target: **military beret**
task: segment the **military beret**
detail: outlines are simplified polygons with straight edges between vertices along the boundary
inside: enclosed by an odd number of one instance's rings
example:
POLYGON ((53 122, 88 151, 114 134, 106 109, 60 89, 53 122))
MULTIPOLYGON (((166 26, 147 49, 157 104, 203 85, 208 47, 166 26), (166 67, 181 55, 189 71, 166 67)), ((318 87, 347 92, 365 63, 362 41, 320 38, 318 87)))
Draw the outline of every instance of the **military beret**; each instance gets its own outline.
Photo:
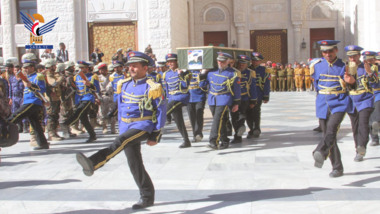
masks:
POLYGON ((218 54, 217 60, 220 61, 226 61, 228 59, 233 59, 233 58, 230 54, 222 52, 218 52, 217 54, 218 54))
POLYGON ((238 55, 237 60, 238 58, 239 63, 247 63, 251 60, 249 56, 245 55, 238 55))
POLYGON ((121 66, 125 65, 124 64, 123 62, 117 60, 113 60, 115 61, 112 61, 112 63, 115 68, 121 66))
POLYGON ((128 60, 127 64, 129 64, 139 62, 146 62, 148 65, 149 66, 151 65, 152 61, 154 62, 151 57, 141 52, 135 51, 130 51, 128 55, 128 60))
POLYGON ((43 63, 45 67, 45 68, 49 68, 56 65, 56 63, 57 65, 56 60, 52 59, 48 59, 43 63))
POLYGON ((77 61, 77 66, 80 68, 85 67, 89 67, 90 65, 88 62, 84 61, 77 61))
POLYGON ((365 51, 363 52, 362 53, 362 57, 363 55, 364 59, 374 59, 376 56, 376 52, 372 51, 365 51))
POLYGON ((13 68, 15 66, 11 63, 6 63, 4 67, 13 68))
POLYGON ((107 68, 107 64, 105 63, 100 63, 97 65, 98 69, 101 69, 105 67, 106 68, 107 68))
POLYGON ((25 67, 37 64, 37 56, 36 58, 35 54, 31 53, 27 53, 22 56, 22 61, 23 67, 25 67))
POLYGON ((178 54, 170 53, 165 56, 166 61, 177 61, 178 56, 176 55, 178 54))
POLYGON ((264 59, 264 58, 260 53, 256 52, 252 52, 252 56, 251 60, 255 61, 259 61, 264 59))
POLYGON ((317 42, 320 46, 320 50, 323 51, 327 51, 332 49, 338 46, 336 45, 341 42, 337 40, 321 40, 317 42))
POLYGON ((360 53, 363 49, 364 48, 354 45, 349 45, 347 46, 343 49, 347 52, 346 53, 347 56, 360 55, 360 53))

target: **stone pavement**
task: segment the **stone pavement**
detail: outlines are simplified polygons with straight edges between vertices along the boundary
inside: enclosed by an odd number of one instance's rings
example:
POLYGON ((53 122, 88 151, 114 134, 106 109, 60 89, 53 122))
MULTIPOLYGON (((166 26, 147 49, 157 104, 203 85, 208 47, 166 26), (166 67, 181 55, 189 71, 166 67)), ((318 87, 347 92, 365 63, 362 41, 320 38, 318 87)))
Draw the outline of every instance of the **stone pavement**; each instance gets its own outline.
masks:
MULTIPOLYGON (((196 214, 201 213, 290 213, 342 213, 346 214, 375 213, 380 209, 380 147, 369 147, 364 161, 359 163, 353 161, 355 151, 348 115, 343 122, 338 138, 346 174, 339 178, 329 178, 328 174, 331 170, 330 162, 326 161, 322 169, 314 168, 311 154, 321 135, 312 131, 317 125, 314 103, 315 94, 306 92, 298 93, 294 92, 278 93, 271 93, 271 101, 263 106, 262 134, 259 139, 251 140, 244 139, 243 143, 221 151, 212 151, 206 147, 211 121, 210 110, 206 109, 205 141, 198 143, 194 143, 192 148, 178 149, 181 139, 173 123, 166 127, 166 133, 159 145, 152 147, 144 145, 142 149, 145 165, 155 185, 156 191, 155 206, 135 213, 192 213, 196 214)), ((59 142, 53 142, 49 151, 32 151, 29 146, 27 134, 22 134, 20 142, 11 148, 6 148, 1 151, 0 176, 0 213, 63 213, 82 214, 105 213, 134 213, 130 208, 140 197, 127 165, 125 155, 121 153, 96 172, 92 177, 86 177, 81 171, 81 167, 76 163, 75 153, 79 151, 89 155, 108 144, 116 135, 100 135, 101 130, 97 129, 98 139, 96 143, 85 144, 86 133, 75 139, 59 142)))

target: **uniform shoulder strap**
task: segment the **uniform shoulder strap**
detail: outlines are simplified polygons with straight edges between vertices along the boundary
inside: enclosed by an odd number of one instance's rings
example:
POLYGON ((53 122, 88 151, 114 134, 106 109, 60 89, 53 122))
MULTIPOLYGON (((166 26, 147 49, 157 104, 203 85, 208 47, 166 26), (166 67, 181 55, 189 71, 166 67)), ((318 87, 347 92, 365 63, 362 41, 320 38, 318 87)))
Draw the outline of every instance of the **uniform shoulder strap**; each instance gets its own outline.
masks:
POLYGON ((252 78, 256 78, 256 71, 249 68, 246 68, 250 71, 250 75, 252 78))
POLYGON ((115 93, 118 94, 122 93, 121 92, 122 85, 127 82, 132 80, 132 79, 130 76, 129 78, 123 79, 118 81, 117 84, 117 89, 115 93))
POLYGON ((93 74, 92 78, 91 79, 92 84, 94 81, 95 80, 99 81, 99 78, 97 74, 93 74))
POLYGON ((45 78, 43 74, 39 73, 37 73, 37 78, 36 76, 37 80, 41 81, 39 80, 45 80, 45 78))
POLYGON ((323 60, 319 59, 315 61, 310 65, 309 69, 310 67, 310 75, 313 75, 315 71, 314 68, 314 66, 318 63, 322 61, 323 60))
POLYGON ((161 84, 155 82, 151 79, 147 79, 147 81, 146 81, 150 88, 149 87, 148 98, 150 98, 155 99, 162 96, 162 92, 163 90, 161 84))
POLYGON ((241 78, 241 71, 237 69, 234 67, 231 68, 235 71, 235 72, 237 76, 237 77, 241 78))

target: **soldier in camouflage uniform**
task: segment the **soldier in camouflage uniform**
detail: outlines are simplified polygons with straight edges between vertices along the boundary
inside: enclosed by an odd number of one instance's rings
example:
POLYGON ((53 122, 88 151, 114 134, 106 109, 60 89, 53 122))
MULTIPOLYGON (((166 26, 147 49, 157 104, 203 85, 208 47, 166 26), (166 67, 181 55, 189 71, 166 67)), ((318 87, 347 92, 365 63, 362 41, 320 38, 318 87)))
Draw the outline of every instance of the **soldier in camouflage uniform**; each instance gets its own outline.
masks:
POLYGON ((279 91, 285 91, 286 87, 286 72, 283 65, 280 65, 280 69, 278 70, 279 82, 279 91))
MULTIPOLYGON (((107 126, 109 120, 107 116, 108 112, 112 111, 111 110, 112 105, 113 101, 113 90, 109 80, 108 69, 107 65, 104 63, 100 63, 99 65, 98 63, 99 74, 100 94, 101 102, 100 109, 103 133, 104 134, 108 133, 107 126)), ((111 118, 110 120, 115 120, 115 118, 111 118)), ((113 70, 113 65, 111 65, 112 67, 111 69, 113 70)))
POLYGON ((62 89, 64 82, 64 78, 60 75, 58 70, 56 66, 56 61, 53 59, 47 59, 45 62, 45 67, 47 70, 46 82, 47 88, 47 92, 46 92, 49 102, 50 100, 50 105, 47 109, 48 119, 47 127, 48 131, 48 140, 57 141, 63 140, 65 138, 60 137, 57 133, 59 122, 59 115, 61 103, 61 97, 62 89))
POLYGON ((292 68, 292 64, 289 63, 286 69, 287 79, 287 90, 289 91, 293 91, 294 89, 294 69, 292 68))

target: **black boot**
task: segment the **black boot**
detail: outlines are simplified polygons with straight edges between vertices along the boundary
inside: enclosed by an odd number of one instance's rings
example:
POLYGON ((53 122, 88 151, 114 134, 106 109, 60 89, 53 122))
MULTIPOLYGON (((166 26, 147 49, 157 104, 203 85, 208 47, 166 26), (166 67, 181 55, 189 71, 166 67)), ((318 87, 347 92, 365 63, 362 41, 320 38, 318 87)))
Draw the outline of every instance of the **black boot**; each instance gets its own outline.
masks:
POLYGON ((154 204, 154 200, 150 199, 140 199, 137 203, 132 206, 133 211, 134 210, 138 209, 142 209, 153 205, 154 204))
POLYGON ((18 130, 18 132, 21 133, 23 132, 23 125, 20 123, 17 124, 18 130))
POLYGON ((243 143, 242 142, 242 137, 236 136, 234 136, 234 138, 231 142, 231 144, 243 143))
POLYGON ((186 141, 182 143, 179 147, 180 148, 186 148, 191 147, 191 145, 190 141, 186 141))

